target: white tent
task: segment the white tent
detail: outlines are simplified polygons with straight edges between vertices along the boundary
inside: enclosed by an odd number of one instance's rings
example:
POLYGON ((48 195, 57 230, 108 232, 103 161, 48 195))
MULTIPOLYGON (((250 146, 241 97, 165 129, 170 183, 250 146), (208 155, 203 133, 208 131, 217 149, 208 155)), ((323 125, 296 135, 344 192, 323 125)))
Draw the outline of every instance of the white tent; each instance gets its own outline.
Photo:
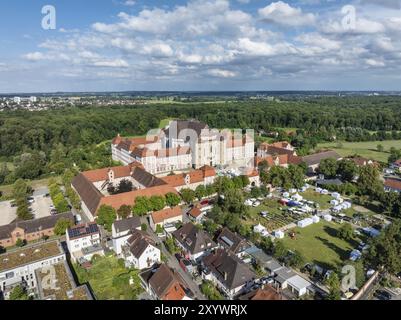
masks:
POLYGON ((339 205, 339 201, 337 200, 332 200, 331 199, 330 204, 334 206, 338 206, 339 205))
POLYGON ((285 235, 283 231, 275 231, 274 236, 275 237, 279 239, 283 239, 285 235))
POLYGON ((284 192, 283 195, 284 198, 289 198, 290 197, 290 193, 286 192, 284 192))
POLYGON ((259 225, 254 226, 253 231, 256 233, 261 233, 265 231, 267 231, 267 229, 263 226, 261 224, 257 224, 259 225))
POLYGON ((350 209, 352 206, 353 205, 349 202, 344 202, 342 205, 344 209, 350 209))
POLYGON ((339 193, 335 192, 331 194, 332 197, 336 199, 340 198, 341 196, 339 193))
POLYGON ((292 194, 296 193, 297 191, 298 190, 293 188, 289 190, 289 193, 292 194))
POLYGON ((331 222, 333 218, 331 215, 328 214, 323 217, 324 219, 325 220, 329 222, 331 222))
POLYGON ((320 218, 317 216, 313 216, 312 219, 314 223, 316 223, 320 222, 320 218))
POLYGON ((296 201, 300 201, 303 200, 303 197, 297 193, 293 195, 292 198, 292 199, 296 201))
POLYGON ((309 218, 305 219, 304 219, 300 221, 298 221, 297 225, 299 226, 297 227, 304 228, 308 226, 313 224, 314 223, 313 219, 309 218))

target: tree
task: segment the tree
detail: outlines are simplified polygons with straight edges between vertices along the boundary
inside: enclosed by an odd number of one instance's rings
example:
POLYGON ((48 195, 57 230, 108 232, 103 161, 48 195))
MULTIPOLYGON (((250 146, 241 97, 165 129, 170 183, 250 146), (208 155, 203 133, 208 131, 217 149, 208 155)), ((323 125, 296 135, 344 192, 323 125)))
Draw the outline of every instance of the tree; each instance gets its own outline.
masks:
POLYGON ((353 181, 358 172, 358 168, 355 163, 351 160, 349 160, 345 159, 338 162, 337 174, 341 175, 342 180, 349 182, 353 181))
POLYGON ((222 177, 217 177, 214 183, 214 185, 216 192, 222 194, 229 190, 236 188, 232 180, 229 178, 225 176, 222 177))
POLYGON ((26 245, 26 240, 21 240, 23 239, 18 238, 16 242, 16 246, 18 247, 22 247, 26 245))
POLYGON ((132 212, 132 208, 130 206, 126 205, 122 205, 118 210, 117 213, 119 218, 120 217, 122 219, 126 219, 130 216, 132 212))
POLYGON ((171 193, 167 193, 165 197, 166 198, 166 202, 167 206, 172 207, 172 208, 178 206, 180 204, 181 200, 181 198, 177 194, 170 192, 171 193))
POLYGON ((99 225, 103 225, 107 231, 111 232, 112 225, 116 219, 117 215, 115 210, 112 206, 102 205, 99 209, 98 211, 97 220, 96 220, 99 225))
POLYGON ((152 210, 152 209, 149 198, 141 196, 135 199, 135 203, 132 210, 135 215, 140 216, 141 216, 145 215, 152 210))
POLYGON ((166 201, 164 196, 158 196, 154 195, 156 196, 151 196, 149 200, 150 206, 151 206, 151 210, 155 211, 159 211, 165 208, 166 206, 166 201))
POLYGON ((260 188, 258 187, 252 187, 250 194, 252 198, 257 198, 261 197, 262 193, 260 188))
POLYGON ((364 166, 360 168, 359 177, 357 184, 359 190, 359 194, 363 195, 367 195, 375 197, 379 196, 383 191, 383 185, 380 179, 380 175, 379 171, 376 167, 372 166, 364 166))
POLYGON ((195 192, 193 190, 189 189, 182 189, 181 192, 181 196, 184 202, 186 202, 188 204, 192 203, 194 200, 196 196, 195 192))
POLYGON ((328 158, 321 161, 319 167, 319 173, 323 174, 324 176, 328 178, 332 178, 336 176, 337 172, 338 166, 337 160, 334 158, 328 158))
POLYGON ((0 169, 0 185, 4 183, 5 182, 7 177, 10 173, 10 169, 9 171, 7 163, 2 163, 0 169))
POLYGON ((378 144, 376 149, 377 149, 378 152, 383 152, 384 150, 384 149, 383 145, 379 144, 378 144))
POLYGON ((59 193, 54 196, 53 201, 55 207, 57 211, 57 212, 62 213, 67 212, 69 211, 69 207, 68 202, 60 191, 59 193))
POLYGON ((248 186, 250 184, 250 180, 248 176, 244 175, 241 175, 240 177, 242 181, 242 184, 244 188, 248 186))
POLYGON ((159 224, 157 224, 156 229, 156 234, 163 234, 164 232, 163 227, 159 224))
POLYGON ((277 240, 274 244, 274 248, 273 253, 276 258, 280 260, 282 260, 286 256, 288 251, 286 247, 285 246, 282 241, 277 240))
POLYGON ((16 213, 19 219, 24 220, 29 220, 33 219, 33 215, 29 212, 29 209, 28 204, 26 200, 23 200, 19 202, 17 210, 17 213, 16 213))
POLYGON ((365 258, 374 268, 379 269, 383 268, 387 271, 393 274, 398 274, 401 270, 401 236, 401 220, 397 219, 382 232, 378 237, 374 238, 369 249, 368 254, 366 254, 365 258))
POLYGON ((224 199, 222 207, 223 207, 225 211, 232 213, 241 214, 246 214, 248 211, 248 207, 244 204, 245 200, 242 191, 237 189, 231 189, 233 190, 229 190, 224 193, 224 199))
POLYGON ((25 289, 20 285, 18 285, 11 291, 10 296, 10 300, 29 300, 29 297, 25 289))
POLYGON ((146 223, 142 223, 141 226, 141 231, 142 231, 146 232, 148 228, 147 224, 146 223))
POLYGON ((200 200, 206 196, 206 189, 204 185, 200 185, 196 187, 195 191, 196 199, 197 197, 199 201, 200 200))
POLYGON ((288 264, 293 267, 298 268, 304 265, 305 263, 305 259, 299 251, 294 251, 291 255, 288 261, 288 264))
POLYGON ((133 183, 130 181, 126 179, 122 179, 124 180, 121 180, 117 188, 116 192, 118 193, 122 193, 129 192, 133 190, 133 183))
POLYGON ((29 188, 25 180, 21 179, 19 179, 14 183, 12 191, 12 195, 14 199, 26 198, 29 192, 29 188))
POLYGON ((325 284, 329 289, 329 293, 327 297, 327 300, 340 300, 341 298, 341 291, 340 286, 341 286, 339 277, 338 277, 337 273, 333 272, 332 272, 329 277, 325 280, 325 284))
POLYGON ((69 219, 65 218, 60 218, 57 222, 54 229, 54 233, 59 236, 65 235, 67 229, 73 226, 73 222, 69 219))
POLYGON ((352 226, 348 223, 344 223, 338 230, 338 237, 344 240, 348 241, 352 239, 353 239, 353 234, 354 234, 352 226))

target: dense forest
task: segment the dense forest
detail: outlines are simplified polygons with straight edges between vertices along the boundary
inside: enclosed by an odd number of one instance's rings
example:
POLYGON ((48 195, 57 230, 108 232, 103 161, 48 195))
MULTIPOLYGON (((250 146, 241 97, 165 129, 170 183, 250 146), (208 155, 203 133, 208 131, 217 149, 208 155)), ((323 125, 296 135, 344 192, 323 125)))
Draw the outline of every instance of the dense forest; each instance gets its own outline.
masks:
POLYGON ((239 102, 192 104, 158 104, 135 106, 120 106, 96 108, 92 107, 68 108, 35 112, 24 111, 4 112, 0 115, 0 159, 15 165, 15 171, 11 173, 3 164, 0 169, 0 184, 11 183, 18 178, 32 179, 51 173, 62 173, 65 167, 70 167, 75 164, 79 169, 87 169, 111 164, 109 145, 98 145, 103 141, 113 138, 118 133, 125 135, 141 135, 153 128, 157 128, 161 120, 167 118, 193 118, 203 121, 216 128, 250 128, 267 132, 281 128, 298 128, 297 132, 289 138, 282 131, 278 139, 288 138, 305 153, 319 142, 336 139, 351 141, 376 141, 394 139, 401 139, 401 97, 350 97, 344 98, 322 97, 320 98, 309 98, 293 101, 243 101, 239 102))

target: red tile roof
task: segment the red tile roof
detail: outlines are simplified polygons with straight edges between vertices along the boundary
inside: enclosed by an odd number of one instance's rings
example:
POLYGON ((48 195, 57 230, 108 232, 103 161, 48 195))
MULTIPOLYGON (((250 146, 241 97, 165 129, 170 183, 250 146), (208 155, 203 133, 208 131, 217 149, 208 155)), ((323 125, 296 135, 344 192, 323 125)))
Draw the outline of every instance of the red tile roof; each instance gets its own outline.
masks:
POLYGON ((163 222, 168 219, 174 218, 177 217, 182 216, 182 211, 181 207, 177 206, 177 207, 165 209, 160 211, 153 212, 151 215, 153 222, 156 224, 163 222))
POLYGON ((385 187, 390 188, 396 190, 400 190, 401 192, 401 180, 399 179, 393 179, 389 178, 391 179, 386 179, 384 185, 385 187))
POLYGON ((189 215, 193 217, 194 218, 195 218, 199 217, 202 213, 203 212, 199 209, 201 208, 195 207, 193 208, 189 211, 189 215))

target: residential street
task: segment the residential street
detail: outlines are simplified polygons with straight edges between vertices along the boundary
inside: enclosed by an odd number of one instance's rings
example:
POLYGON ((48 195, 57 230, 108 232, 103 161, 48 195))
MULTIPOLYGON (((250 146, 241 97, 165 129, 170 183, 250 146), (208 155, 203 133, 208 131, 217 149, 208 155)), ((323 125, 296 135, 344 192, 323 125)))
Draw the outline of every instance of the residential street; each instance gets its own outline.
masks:
POLYGON ((186 283, 194 295, 194 298, 198 300, 207 300, 205 296, 201 292, 198 285, 195 282, 190 275, 183 270, 174 256, 169 253, 164 244, 157 236, 153 231, 150 226, 147 218, 142 218, 142 222, 148 224, 148 232, 151 236, 156 242, 161 244, 160 247, 162 254, 167 257, 169 266, 175 269, 186 283))

